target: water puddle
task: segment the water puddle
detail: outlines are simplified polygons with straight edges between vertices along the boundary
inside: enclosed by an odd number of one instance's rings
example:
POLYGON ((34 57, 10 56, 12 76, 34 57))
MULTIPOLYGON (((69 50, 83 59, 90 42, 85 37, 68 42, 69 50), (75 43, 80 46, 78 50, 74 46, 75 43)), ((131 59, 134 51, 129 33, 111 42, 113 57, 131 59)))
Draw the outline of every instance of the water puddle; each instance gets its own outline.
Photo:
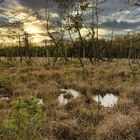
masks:
POLYGON ((60 105, 66 105, 68 102, 68 98, 67 100, 64 96, 64 94, 62 94, 58 97, 58 101, 60 105))
POLYGON ((43 99, 38 99, 38 105, 42 105, 43 107, 44 104, 43 99))
POLYGON ((105 107, 113 107, 116 103, 117 105, 118 99, 119 97, 114 95, 110 93, 107 94, 103 97, 100 95, 93 96, 93 100, 97 102, 97 103, 101 103, 99 104, 105 107))
POLYGON ((80 95, 81 94, 77 91, 72 89, 61 89, 60 91, 61 93, 59 97, 58 96, 58 101, 60 105, 66 105, 71 99, 71 98, 75 99, 79 97, 80 95))
POLYGON ((1 97, 0 99, 4 101, 7 101, 11 99, 8 97, 1 97))
POLYGON ((72 89, 61 89, 60 91, 66 94, 71 94, 69 95, 73 96, 74 100, 75 99, 80 96, 80 92, 77 91, 72 89))

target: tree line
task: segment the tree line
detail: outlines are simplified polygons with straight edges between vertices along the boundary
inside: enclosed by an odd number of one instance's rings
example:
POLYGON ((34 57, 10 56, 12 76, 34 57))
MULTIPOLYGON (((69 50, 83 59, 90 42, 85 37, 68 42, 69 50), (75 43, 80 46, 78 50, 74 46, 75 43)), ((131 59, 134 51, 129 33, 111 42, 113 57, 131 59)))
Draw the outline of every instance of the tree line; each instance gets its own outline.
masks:
MULTIPOLYGON (((27 44, 29 45, 28 48, 24 46, 25 47, 14 46, 16 47, 8 47, 0 48, 0 57, 59 57, 57 58, 66 56, 67 62, 69 58, 77 58, 77 53, 81 59, 90 57, 94 58, 94 52, 92 49, 92 40, 84 40, 83 38, 83 41, 88 51, 88 53, 83 50, 84 49, 78 49, 82 46, 79 45, 81 45, 79 40, 74 41, 75 46, 72 45, 71 42, 67 42, 63 44, 63 53, 61 47, 62 47, 61 44, 56 44, 58 45, 56 54, 55 49, 56 49, 54 45, 46 46, 32 46, 32 44, 27 44)), ((112 45, 111 42, 109 39, 98 39, 98 42, 95 42, 98 44, 99 54, 99 60, 102 61, 110 61, 114 58, 120 58, 118 59, 127 58, 129 59, 132 58, 136 60, 140 59, 140 33, 136 33, 130 34, 123 36, 119 36, 114 39, 112 45)))

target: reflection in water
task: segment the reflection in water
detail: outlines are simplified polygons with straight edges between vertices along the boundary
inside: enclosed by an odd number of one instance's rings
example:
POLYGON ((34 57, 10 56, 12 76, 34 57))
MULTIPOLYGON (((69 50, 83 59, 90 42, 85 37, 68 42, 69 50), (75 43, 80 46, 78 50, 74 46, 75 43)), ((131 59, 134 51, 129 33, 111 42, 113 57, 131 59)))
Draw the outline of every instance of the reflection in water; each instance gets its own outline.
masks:
POLYGON ((1 100, 10 100, 10 98, 8 97, 1 97, 1 100))
POLYGON ((64 96, 64 94, 62 94, 58 97, 58 101, 60 105, 66 105, 68 102, 68 98, 67 100, 64 96))
POLYGON ((80 93, 78 91, 71 89, 61 89, 60 91, 65 93, 66 94, 71 94, 69 95, 73 96, 74 100, 75 99, 80 96, 80 93))
POLYGON ((116 96, 112 94, 108 94, 110 93, 106 94, 103 98, 101 95, 97 95, 93 97, 93 100, 96 101, 96 102, 101 104, 102 106, 107 107, 113 107, 118 101, 118 96, 116 96))
POLYGON ((66 96, 68 95, 73 96, 71 97, 75 99, 80 96, 80 93, 79 92, 72 89, 62 89, 60 90, 62 94, 60 94, 59 98, 58 96, 58 101, 60 105, 66 105, 71 98, 68 99, 66 96))
POLYGON ((42 105, 43 107, 44 104, 43 99, 38 99, 38 105, 42 105))

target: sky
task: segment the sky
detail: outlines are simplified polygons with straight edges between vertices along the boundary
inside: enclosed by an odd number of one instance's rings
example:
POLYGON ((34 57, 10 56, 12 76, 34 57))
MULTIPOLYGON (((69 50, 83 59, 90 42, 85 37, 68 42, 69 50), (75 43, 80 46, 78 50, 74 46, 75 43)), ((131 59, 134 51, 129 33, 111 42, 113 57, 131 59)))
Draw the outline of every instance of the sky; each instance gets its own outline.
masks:
MULTIPOLYGON (((9 23, 11 23, 16 20, 22 20, 27 18, 28 16, 28 20, 24 20, 24 27, 25 31, 32 35, 32 42, 37 42, 35 43, 41 42, 46 39, 49 40, 49 38, 46 34, 44 23, 39 20, 35 15, 31 15, 35 12, 39 12, 40 14, 43 10, 44 6, 43 1, 45 0, 0 0, 0 33, 3 37, 0 41, 1 42, 6 42, 6 43, 10 42, 14 43, 17 41, 12 38, 6 39, 6 36, 5 39, 3 35, 9 34, 9 29, 6 27, 1 27, 1 25, 9 23), (29 18, 29 14, 30 12, 30 16, 29 18)), ((135 3, 140 4, 140 0, 106 0, 108 1, 104 3, 99 6, 99 21, 100 25, 99 34, 100 37, 109 37, 111 34, 112 28, 113 28, 116 35, 120 35, 125 34, 131 31, 138 32, 140 31, 140 6, 131 6, 135 4, 135 3)), ((93 13, 90 11, 88 11, 85 16, 85 23, 89 25, 92 23, 91 14, 93 13)), ((53 10, 51 17, 56 18, 58 18, 56 12, 55 14, 55 10, 53 10)), ((87 33, 86 29, 83 28, 81 31, 83 35, 87 33)), ((54 3, 54 5, 56 5, 58 0, 49 0, 49 1, 54 3)), ((10 31, 13 32, 15 31, 10 31)))

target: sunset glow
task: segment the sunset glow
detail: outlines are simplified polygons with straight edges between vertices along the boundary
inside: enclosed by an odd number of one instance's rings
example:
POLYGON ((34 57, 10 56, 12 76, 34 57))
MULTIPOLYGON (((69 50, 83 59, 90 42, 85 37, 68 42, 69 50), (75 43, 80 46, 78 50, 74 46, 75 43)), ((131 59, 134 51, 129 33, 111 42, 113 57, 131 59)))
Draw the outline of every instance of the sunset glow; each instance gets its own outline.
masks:
MULTIPOLYGON (((11 23, 15 21, 22 21, 23 25, 24 31, 31 35, 33 43, 38 43, 47 40, 49 41, 50 39, 45 28, 45 21, 38 19, 35 13, 35 12, 40 13, 42 15, 46 14, 43 12, 45 12, 43 8, 41 8, 42 4, 37 1, 36 0, 34 5, 32 1, 28 3, 29 2, 24 2, 24 0, 17 0, 13 1, 7 0, 7 3, 3 2, 1 6, 0 4, 1 11, 2 9, 4 14, 0 15, 2 21, 11 23), (37 4, 39 5, 37 7, 36 3, 37 4), (38 11, 35 10, 37 9, 38 11)), ((140 16, 139 15, 140 9, 138 8, 134 10, 133 11, 133 12, 127 9, 122 11, 122 12, 117 9, 122 8, 125 3, 122 2, 122 5, 121 5, 115 1, 111 1, 104 4, 100 6, 99 25, 99 38, 106 37, 104 38, 109 38, 112 31, 113 26, 114 28, 114 32, 117 34, 125 34, 130 31, 136 31, 140 30, 140 26, 139 24, 140 20, 140 16), (112 9, 107 8, 110 4, 112 7, 112 9), (109 14, 107 13, 112 13, 112 17, 107 15, 109 14), (104 13, 100 11, 103 10, 105 9, 104 13), (136 18, 131 18, 135 16, 136 18)), ((9 40, 8 39, 5 35, 7 31, 7 28, 3 27, 4 28, 0 28, 1 34, 3 34, 3 39, 0 40, 1 43, 5 40, 9 40), (5 32, 2 31, 6 30, 5 31, 5 32)), ((52 19, 57 21, 59 18, 58 14, 54 11, 50 14, 50 15, 52 19)), ((84 36, 88 35, 88 31, 86 28, 82 28, 80 33, 84 36)), ((88 15, 91 15, 90 11, 86 13, 87 17, 87 23, 88 23, 92 22, 91 21, 90 17, 88 20, 88 15)), ((50 27, 50 32, 54 34, 56 31, 56 27, 52 27, 51 29, 50 27)), ((76 38, 79 36, 77 34, 73 34, 73 37, 76 38)), ((66 32, 64 37, 68 38, 68 33, 66 32)), ((57 22, 56 25, 53 25, 53 22, 49 27, 53 26, 57 26, 57 22)), ((12 42, 17 42, 13 40, 12 42)), ((10 41, 5 41, 8 42, 10 41)))
POLYGON ((140 0, 0 0, 0 140, 140 140, 140 0))

